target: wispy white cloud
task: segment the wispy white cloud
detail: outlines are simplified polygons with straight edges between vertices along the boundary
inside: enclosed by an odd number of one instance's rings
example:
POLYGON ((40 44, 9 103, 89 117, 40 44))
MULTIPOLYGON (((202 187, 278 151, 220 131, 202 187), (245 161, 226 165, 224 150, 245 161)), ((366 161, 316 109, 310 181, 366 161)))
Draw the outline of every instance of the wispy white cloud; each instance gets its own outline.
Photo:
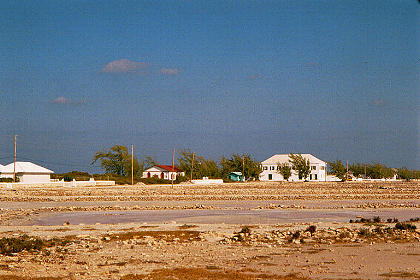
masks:
POLYGON ((173 68, 161 68, 160 71, 162 74, 169 75, 178 75, 180 73, 179 69, 173 68))
POLYGON ((70 103, 70 100, 66 98, 61 96, 62 97, 57 97, 57 98, 51 101, 51 103, 56 104, 66 104, 70 103))
POLYGON ((86 104, 86 100, 85 99, 77 100, 71 100, 62 96, 56 98, 51 101, 52 104, 66 104, 79 105, 86 104))
POLYGON ((374 100, 373 105, 379 106, 384 105, 384 100, 381 98, 374 100))
POLYGON ((247 79, 250 80, 256 80, 261 78, 263 77, 259 74, 253 74, 255 75, 248 76, 247 79))
POLYGON ((121 59, 110 62, 102 68, 100 72, 111 73, 119 73, 132 72, 137 70, 138 69, 143 69, 147 67, 147 64, 144 62, 136 62, 126 59, 121 59))

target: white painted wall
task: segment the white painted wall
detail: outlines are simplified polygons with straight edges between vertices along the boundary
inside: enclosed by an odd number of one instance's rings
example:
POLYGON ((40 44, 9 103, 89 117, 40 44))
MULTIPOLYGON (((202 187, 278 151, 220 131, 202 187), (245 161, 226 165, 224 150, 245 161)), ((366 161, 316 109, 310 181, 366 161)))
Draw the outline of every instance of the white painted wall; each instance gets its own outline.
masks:
MULTIPOLYGON (((277 168, 277 164, 266 164, 262 163, 262 168, 263 170, 259 178, 262 181, 283 181, 284 179, 282 175, 278 172, 277 168)), ((310 163, 311 169, 310 175, 307 178, 307 180, 312 181, 325 181, 326 171, 326 162, 321 162, 319 163, 310 163)), ((292 170, 292 174, 287 181, 299 181, 298 175, 296 171, 292 170)), ((293 166, 289 163, 288 164, 289 166, 293 166)))
POLYGON ((50 181, 50 174, 17 174, 18 178, 19 178, 19 182, 26 183, 49 183, 50 181))
POLYGON ((161 177, 162 172, 164 176, 163 179, 170 180, 172 180, 172 177, 175 181, 178 176, 185 176, 185 173, 183 172, 169 172, 169 171, 158 168, 156 168, 152 167, 143 172, 142 177, 143 178, 148 178, 148 173, 150 173, 150 177, 157 176, 158 178, 162 178, 161 177))
MULTIPOLYGON (((49 183, 50 181, 50 174, 40 173, 41 174, 33 173, 16 173, 16 177, 19 178, 19 182, 26 183, 49 183)), ((2 178, 13 178, 13 173, 2 173, 0 176, 2 178)))

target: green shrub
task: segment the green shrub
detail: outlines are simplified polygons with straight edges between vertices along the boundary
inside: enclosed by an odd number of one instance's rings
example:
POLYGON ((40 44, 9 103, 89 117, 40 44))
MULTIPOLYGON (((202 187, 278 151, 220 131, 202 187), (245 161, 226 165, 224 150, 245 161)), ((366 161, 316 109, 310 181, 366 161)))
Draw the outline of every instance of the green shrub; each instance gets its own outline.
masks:
POLYGON ((167 180, 159 178, 155 176, 154 177, 146 178, 141 178, 139 181, 148 185, 151 184, 171 184, 171 180, 167 180))
POLYGON ((73 180, 73 178, 72 177, 68 175, 64 175, 63 179, 65 182, 69 182, 73 180))
POLYGON ((413 231, 416 230, 416 226, 409 223, 402 223, 398 222, 397 224, 396 222, 395 229, 404 230, 409 230, 413 231))
POLYGON ((376 223, 381 223, 382 220, 381 219, 379 216, 377 216, 373 218, 373 222, 376 223))
POLYGON ((10 183, 13 182, 13 178, 0 178, 0 182, 10 183))
POLYGON ((305 231, 306 232, 308 232, 312 235, 310 236, 314 235, 312 234, 315 233, 316 229, 316 226, 314 225, 312 225, 308 227, 305 231))
POLYGON ((190 179, 185 176, 177 176, 176 181, 175 179, 174 183, 178 184, 180 183, 190 181, 188 180, 190 179))
POLYGON ((19 237, 5 238, 0 238, 0 255, 12 255, 24 251, 29 251, 27 252, 35 251, 39 251, 46 247, 50 247, 59 245, 60 246, 64 246, 74 241, 70 237, 66 237, 61 239, 55 238, 47 240, 43 240, 39 238, 31 237, 25 234, 19 237))
POLYGON ((359 230, 358 234, 361 236, 365 237, 369 237, 373 234, 368 230, 370 229, 364 228, 363 228, 359 230))
POLYGON ((296 232, 292 234, 292 241, 294 239, 298 239, 300 237, 301 233, 300 231, 296 231, 296 232))
POLYGON ((23 235, 23 236, 16 238, 1 238, 0 241, 0 254, 7 255, 12 255, 13 253, 17 253, 25 250, 28 251, 37 250, 41 250, 44 245, 44 243, 41 239, 35 238, 31 238, 27 235, 23 235))
POLYGON ((72 171, 70 172, 58 174, 53 174, 51 175, 51 179, 57 179, 61 180, 64 179, 64 181, 68 182, 73 180, 74 179, 78 181, 86 181, 90 179, 91 177, 91 175, 89 173, 85 172, 76 171, 72 171))
POLYGON ((238 233, 249 234, 251 233, 251 229, 247 226, 243 226, 245 227, 242 227, 241 231, 238 233))

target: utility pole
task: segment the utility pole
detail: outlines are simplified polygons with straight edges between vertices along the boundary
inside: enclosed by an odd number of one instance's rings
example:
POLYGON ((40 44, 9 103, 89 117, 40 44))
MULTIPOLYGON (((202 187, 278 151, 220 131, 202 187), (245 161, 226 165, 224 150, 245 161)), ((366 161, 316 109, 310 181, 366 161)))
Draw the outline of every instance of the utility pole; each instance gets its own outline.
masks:
POLYGON ((15 184, 15 180, 16 174, 15 176, 16 170, 16 151, 17 151, 16 147, 17 141, 17 136, 19 135, 15 134, 14 141, 14 166, 13 177, 13 181, 15 184))
POLYGON ((243 181, 245 181, 245 177, 244 170, 245 164, 244 166, 245 162, 245 156, 243 153, 243 158, 242 165, 243 169, 242 167, 242 175, 243 181))
POLYGON ((172 172, 171 176, 172 186, 173 188, 174 180, 174 173, 173 175, 174 171, 174 161, 175 149, 173 149, 172 165, 172 172))
POLYGON ((364 170, 365 180, 367 178, 366 175, 366 162, 364 165, 364 170))
POLYGON ((326 163, 325 166, 325 183, 327 180, 327 167, 328 163, 326 163))
POLYGON ((191 173, 191 182, 193 178, 193 174, 194 162, 194 158, 195 154, 193 151, 192 158, 191 173))
POLYGON ((348 161, 347 159, 346 166, 346 182, 348 179, 348 161))
POLYGON ((131 146, 131 176, 132 180, 131 181, 132 185, 134 185, 134 148, 132 144, 131 146))

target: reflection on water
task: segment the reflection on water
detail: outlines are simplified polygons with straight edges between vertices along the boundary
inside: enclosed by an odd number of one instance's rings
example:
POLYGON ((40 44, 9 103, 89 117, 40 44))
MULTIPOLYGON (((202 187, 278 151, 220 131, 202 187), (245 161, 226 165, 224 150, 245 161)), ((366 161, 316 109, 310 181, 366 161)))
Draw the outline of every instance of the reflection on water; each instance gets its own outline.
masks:
POLYGON ((405 220, 415 217, 420 217, 420 209, 377 209, 373 210, 147 210, 125 211, 103 211, 81 212, 62 212, 49 214, 35 218, 26 225, 61 225, 66 222, 73 224, 94 224, 98 223, 105 224, 130 223, 159 223, 175 221, 178 223, 195 223, 210 224, 215 223, 238 224, 269 224, 282 223, 305 222, 346 222, 358 216, 362 216, 368 218, 379 216, 384 219, 389 218, 397 218, 401 220, 405 220))

